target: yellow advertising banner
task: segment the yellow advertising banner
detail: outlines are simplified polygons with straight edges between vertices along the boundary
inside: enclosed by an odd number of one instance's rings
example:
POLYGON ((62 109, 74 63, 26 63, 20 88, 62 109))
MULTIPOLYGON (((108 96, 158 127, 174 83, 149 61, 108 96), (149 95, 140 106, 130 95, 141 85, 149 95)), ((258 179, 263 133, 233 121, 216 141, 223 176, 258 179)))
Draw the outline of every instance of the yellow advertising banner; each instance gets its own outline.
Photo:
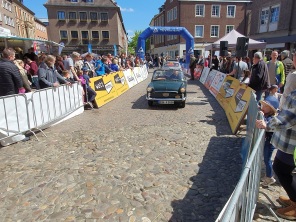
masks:
POLYGON ((114 77, 117 73, 113 73, 111 74, 98 77, 91 78, 91 80, 90 87, 94 90, 96 91, 97 95, 95 99, 97 106, 100 107, 114 99, 118 96, 115 84, 114 77))
POLYGON ((239 80, 236 79, 230 76, 226 76, 224 79, 224 80, 221 87, 220 86, 220 90, 216 96, 216 99, 221 106, 224 110, 228 107, 231 99, 234 94, 235 96, 236 91, 239 88, 240 84, 239 80))
POLYGON ((246 114, 248 108, 252 90, 251 88, 244 84, 242 84, 236 79, 232 77, 228 76, 224 79, 224 82, 221 87, 219 92, 216 97, 217 100, 224 110, 228 119, 231 129, 234 134, 236 134, 240 126, 242 121, 246 114))
POLYGON ((121 71, 114 73, 114 78, 115 86, 117 93, 118 97, 119 96, 125 92, 129 89, 128 83, 125 78, 124 73, 121 71))

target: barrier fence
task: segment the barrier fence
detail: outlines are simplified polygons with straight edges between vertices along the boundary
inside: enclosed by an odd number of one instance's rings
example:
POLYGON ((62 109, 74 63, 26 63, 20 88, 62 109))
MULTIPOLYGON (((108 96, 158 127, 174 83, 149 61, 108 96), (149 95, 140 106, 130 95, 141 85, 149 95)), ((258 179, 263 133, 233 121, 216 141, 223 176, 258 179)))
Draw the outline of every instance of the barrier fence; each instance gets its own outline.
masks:
POLYGON ((4 97, 0 97, 0 140, 2 145, 8 145, 18 139, 14 139, 11 137, 16 137, 27 132, 32 132, 36 137, 35 130, 41 131, 45 135, 42 131, 42 129, 47 127, 64 118, 80 108, 83 108, 82 87, 77 83, 75 83, 70 86, 64 85, 54 88, 49 88, 25 94, 18 94, 4 97))
MULTIPOLYGON (((83 90, 80 84, 74 83, 75 84, 48 88, 24 94, 18 94, 2 97, 0 97, 0 143, 4 146, 17 142, 23 139, 26 132, 30 132, 37 137, 34 131, 41 131, 45 135, 42 130, 64 119, 70 118, 72 116, 81 114, 83 111, 83 90)), ((105 76, 91 78, 90 86, 97 92, 96 101, 98 108, 116 98, 137 84, 145 80, 148 76, 148 71, 146 66, 141 67, 135 67, 132 71, 131 69, 123 71, 115 72, 105 76)))

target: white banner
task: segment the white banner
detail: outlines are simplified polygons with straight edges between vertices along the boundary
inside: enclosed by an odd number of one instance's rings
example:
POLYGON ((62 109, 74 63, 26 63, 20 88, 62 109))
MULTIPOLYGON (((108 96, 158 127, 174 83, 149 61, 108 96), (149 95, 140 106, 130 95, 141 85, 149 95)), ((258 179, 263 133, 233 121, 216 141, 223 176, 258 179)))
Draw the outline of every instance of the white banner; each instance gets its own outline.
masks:
POLYGON ((131 69, 130 69, 123 71, 123 73, 125 77, 125 78, 127 81, 129 88, 131 88, 137 84, 137 80, 136 79, 133 72, 132 73, 131 69))
POLYGON ((210 68, 206 67, 204 67, 202 73, 201 78, 200 76, 200 81, 203 85, 204 84, 210 71, 210 68))
POLYGON ((137 83, 139 83, 143 81, 144 80, 141 72, 141 68, 140 67, 136 67, 131 71, 133 72, 135 77, 137 81, 137 83))

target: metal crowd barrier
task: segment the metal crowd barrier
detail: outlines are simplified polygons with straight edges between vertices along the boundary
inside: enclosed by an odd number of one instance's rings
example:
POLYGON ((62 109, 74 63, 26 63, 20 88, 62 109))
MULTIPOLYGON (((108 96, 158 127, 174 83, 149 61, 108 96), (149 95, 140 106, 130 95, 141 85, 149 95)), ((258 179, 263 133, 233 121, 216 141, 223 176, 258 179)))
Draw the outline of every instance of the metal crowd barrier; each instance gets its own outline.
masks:
POLYGON ((78 109, 83 106, 82 87, 77 83, 70 85, 62 85, 58 87, 50 88, 34 91, 33 93, 10 95, 11 96, 0 97, 0 141, 14 136, 30 132, 38 139, 34 131, 38 130, 45 135, 41 128, 45 128, 59 121, 78 109))
POLYGON ((252 221, 256 207, 257 200, 258 200, 261 171, 262 153, 265 140, 264 135, 265 135, 264 130, 260 130, 260 132, 253 149, 247 162, 245 167, 242 172, 241 177, 233 193, 216 221, 217 222, 237 222, 235 221, 244 222, 248 222, 252 221))
MULTIPOLYGON (((256 119, 263 119, 263 116, 258 112, 257 103, 254 94, 251 97, 248 109, 247 118, 247 133, 246 137, 242 146, 242 153, 243 167, 240 179, 237 184, 235 189, 216 220, 216 222, 251 222, 253 219, 259 195, 259 190, 261 174, 262 159, 263 151, 265 140, 265 131, 257 129, 255 125, 256 119)), ((264 204, 270 211, 275 217, 279 221, 280 221, 270 207, 264 204)))

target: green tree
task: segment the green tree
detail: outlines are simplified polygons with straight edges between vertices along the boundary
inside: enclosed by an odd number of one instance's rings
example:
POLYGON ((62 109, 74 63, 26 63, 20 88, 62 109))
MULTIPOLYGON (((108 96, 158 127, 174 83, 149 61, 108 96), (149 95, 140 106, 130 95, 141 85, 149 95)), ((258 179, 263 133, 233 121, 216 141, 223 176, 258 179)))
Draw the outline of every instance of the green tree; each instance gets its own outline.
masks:
POLYGON ((135 54, 133 55, 137 54, 135 52, 137 45, 138 38, 139 36, 142 32, 143 31, 135 31, 134 36, 129 39, 128 48, 128 52, 131 54, 135 54))

